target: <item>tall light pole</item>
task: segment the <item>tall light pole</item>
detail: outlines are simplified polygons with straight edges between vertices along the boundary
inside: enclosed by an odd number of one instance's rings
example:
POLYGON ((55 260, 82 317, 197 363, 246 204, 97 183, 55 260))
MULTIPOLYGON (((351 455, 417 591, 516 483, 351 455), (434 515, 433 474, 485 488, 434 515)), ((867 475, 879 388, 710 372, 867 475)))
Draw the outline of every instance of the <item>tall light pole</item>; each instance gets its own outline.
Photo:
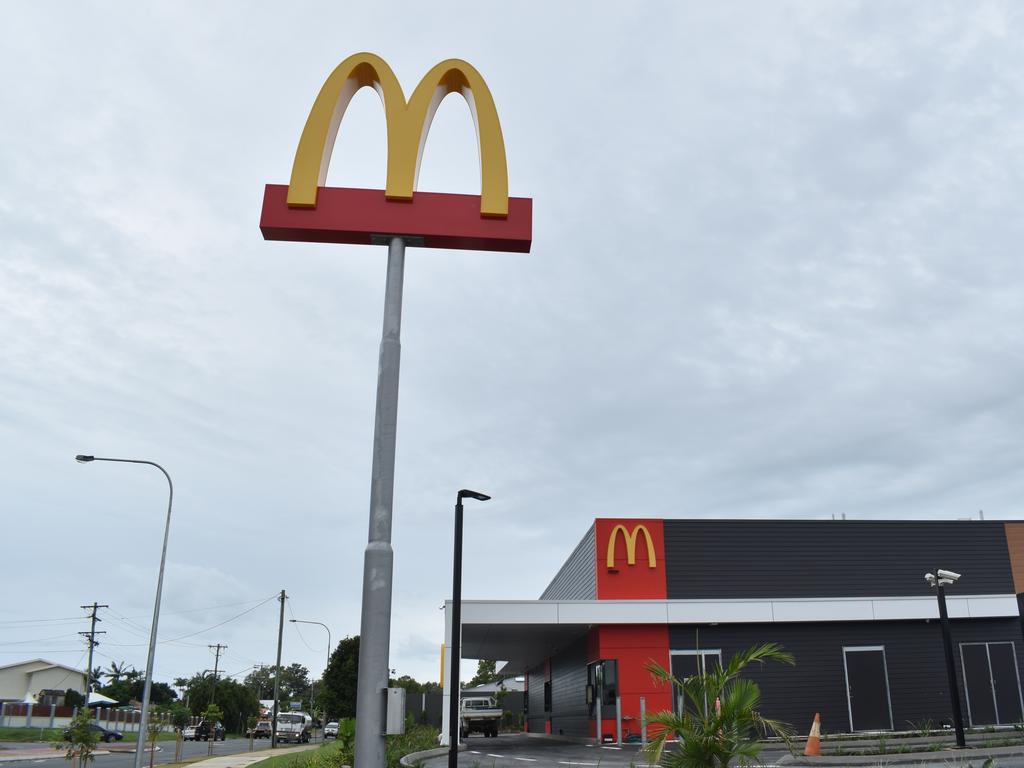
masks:
POLYGON ((936 568, 936 574, 929 573, 925 575, 926 581, 932 586, 937 588, 937 596, 941 627, 942 631, 955 734, 958 748, 966 747, 953 649, 951 634, 945 595, 945 586, 953 584, 960 578, 961 574, 936 568))
MULTIPOLYGON (((327 656, 327 660, 325 664, 324 676, 326 675, 327 667, 329 663, 331 652, 331 633, 329 627, 325 624, 321 622, 303 620, 299 620, 292 618, 294 619, 290 619, 290 623, 302 623, 322 626, 327 632, 328 637, 327 656)), ((311 708, 313 704, 312 700, 311 701, 311 708)), ((312 699, 312 691, 311 693, 311 699, 312 699)), ((324 714, 326 715, 326 710, 324 714)))
POLYGON ((458 491, 455 512, 454 550, 453 565, 453 608, 452 615, 450 661, 451 673, 449 677, 451 688, 449 695, 449 749, 448 764, 449 768, 457 768, 459 736, 459 712, 460 696, 459 677, 461 646, 461 582, 463 526, 463 498, 470 498, 480 501, 486 501, 492 498, 484 493, 463 489, 458 491))
POLYGON ((97 457, 90 455, 76 455, 76 460, 80 463, 89 463, 95 461, 102 461, 122 463, 142 464, 155 467, 165 476, 169 487, 169 495, 166 519, 151 628, 142 704, 137 743, 133 768, 141 768, 146 735, 148 713, 151 695, 153 670, 161 599, 173 499, 173 483, 167 471, 159 464, 151 461, 130 459, 97 457))

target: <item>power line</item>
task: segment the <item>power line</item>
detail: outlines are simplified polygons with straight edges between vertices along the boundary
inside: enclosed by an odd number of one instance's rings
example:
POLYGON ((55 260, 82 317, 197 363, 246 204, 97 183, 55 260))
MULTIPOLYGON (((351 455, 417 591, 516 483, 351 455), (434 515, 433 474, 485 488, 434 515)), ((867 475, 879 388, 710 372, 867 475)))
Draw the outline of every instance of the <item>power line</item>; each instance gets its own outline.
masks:
MULTIPOLYGON (((272 595, 257 604, 227 619, 212 626, 193 632, 173 638, 158 640, 159 644, 168 644, 177 643, 182 640, 202 634, 225 625, 240 618, 267 603, 277 598, 277 595, 272 595)), ((140 647, 146 645, 146 643, 122 644, 109 643, 121 647, 140 647)), ((199 646, 202 644, 186 644, 189 645, 199 646)))

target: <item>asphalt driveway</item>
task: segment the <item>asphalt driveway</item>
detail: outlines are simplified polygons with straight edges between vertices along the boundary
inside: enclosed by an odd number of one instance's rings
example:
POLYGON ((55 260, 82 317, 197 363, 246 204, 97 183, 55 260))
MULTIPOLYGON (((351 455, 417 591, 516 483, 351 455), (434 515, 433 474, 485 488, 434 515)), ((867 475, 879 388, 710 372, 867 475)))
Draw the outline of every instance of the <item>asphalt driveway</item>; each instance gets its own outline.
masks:
MULTIPOLYGON (((579 744, 560 739, 514 734, 503 734, 496 738, 472 736, 465 740, 467 749, 459 752, 459 768, 587 768, 627 768, 646 765, 647 761, 638 744, 628 744, 621 747, 579 744)), ((762 764, 774 766, 779 758, 789 752, 765 750, 762 754, 762 764)), ((447 754, 429 759, 420 764, 425 768, 447 768, 447 754)))

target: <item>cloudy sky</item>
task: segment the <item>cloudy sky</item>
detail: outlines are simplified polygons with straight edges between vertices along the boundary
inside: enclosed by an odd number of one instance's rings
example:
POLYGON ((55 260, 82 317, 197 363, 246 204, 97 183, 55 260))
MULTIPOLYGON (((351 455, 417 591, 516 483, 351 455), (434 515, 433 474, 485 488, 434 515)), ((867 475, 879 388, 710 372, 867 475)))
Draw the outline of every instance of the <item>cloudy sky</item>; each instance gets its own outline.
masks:
MULTIPOLYGON (((383 55, 409 93, 429 67, 448 56, 470 60, 489 82, 503 124, 512 194, 534 198, 534 244, 530 255, 410 250, 407 260, 394 527, 395 589, 391 660, 398 673, 436 680, 445 599, 450 593, 452 502, 461 486, 489 492, 495 500, 467 508, 466 598, 536 598, 595 516, 722 517, 1020 517, 1024 486, 1024 269, 1021 201, 1024 194, 1024 13, 1016 2, 813 2, 523 3, 8 3, 0 32, 0 468, 1 664, 40 656, 73 665, 83 663, 81 604, 106 603, 98 664, 124 660, 142 669, 166 504, 166 482, 151 467, 74 463, 75 453, 150 459, 166 466, 177 484, 156 673, 163 680, 213 667, 212 643, 229 645, 220 665, 231 674, 274 659, 279 589, 289 592, 286 616, 328 623, 335 639, 358 632, 361 571, 367 526, 373 412, 386 254, 382 248, 265 242, 257 229, 264 183, 286 183, 300 130, 323 79, 343 57, 363 49, 383 55)), ((463 101, 454 95, 441 105, 426 148, 419 189, 476 193, 480 187, 474 133, 463 101)), ((328 184, 383 188, 386 151, 383 112, 373 90, 358 93, 340 132, 328 184)), ((322 670, 327 633, 286 625, 284 658, 322 670)))

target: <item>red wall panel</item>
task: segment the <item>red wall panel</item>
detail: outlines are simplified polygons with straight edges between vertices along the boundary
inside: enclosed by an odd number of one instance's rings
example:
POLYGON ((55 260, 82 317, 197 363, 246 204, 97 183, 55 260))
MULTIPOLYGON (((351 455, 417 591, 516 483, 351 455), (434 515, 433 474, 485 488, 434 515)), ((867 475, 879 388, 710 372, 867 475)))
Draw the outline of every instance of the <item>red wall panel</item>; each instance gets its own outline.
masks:
MULTIPOLYGON (((653 680, 646 666, 652 660, 667 668, 670 664, 668 627, 664 625, 619 625, 615 626, 601 626, 597 630, 600 659, 617 659, 619 686, 623 718, 623 739, 630 733, 640 733, 640 697, 646 698, 646 711, 650 713, 672 708, 671 691, 669 687, 653 680)), ((603 732, 614 734, 616 729, 614 708, 606 708, 603 712, 603 732)))

